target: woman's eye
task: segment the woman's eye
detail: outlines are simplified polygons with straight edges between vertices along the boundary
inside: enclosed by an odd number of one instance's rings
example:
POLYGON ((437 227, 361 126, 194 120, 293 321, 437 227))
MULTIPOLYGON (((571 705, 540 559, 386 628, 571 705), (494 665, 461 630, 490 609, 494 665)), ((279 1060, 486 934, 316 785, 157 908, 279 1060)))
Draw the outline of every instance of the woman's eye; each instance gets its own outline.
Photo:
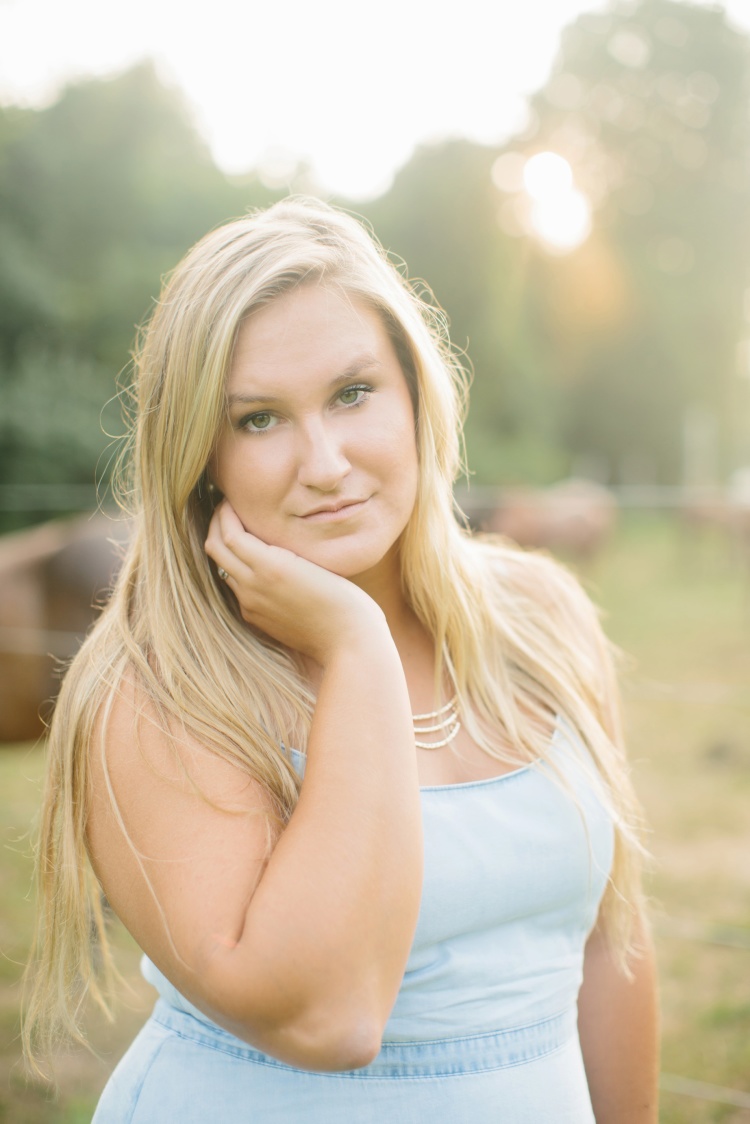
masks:
POLYGON ((358 404, 366 399, 371 389, 370 386, 360 385, 345 388, 339 395, 339 399, 344 405, 349 406, 358 404))
POLYGON ((240 424, 242 428, 250 432, 262 432, 274 427, 275 419, 273 414, 266 412, 259 412, 243 418, 240 424))

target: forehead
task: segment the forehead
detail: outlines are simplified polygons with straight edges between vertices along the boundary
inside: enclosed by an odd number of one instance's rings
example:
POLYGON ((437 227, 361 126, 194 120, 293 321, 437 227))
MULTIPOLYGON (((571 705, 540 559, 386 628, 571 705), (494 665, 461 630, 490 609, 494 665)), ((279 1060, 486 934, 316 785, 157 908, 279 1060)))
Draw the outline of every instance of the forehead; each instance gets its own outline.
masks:
POLYGON ((344 373, 354 364, 361 367, 368 359, 377 364, 400 369, 392 343, 379 314, 363 300, 322 284, 312 284, 297 288, 278 297, 246 318, 239 330, 227 379, 227 393, 247 388, 256 381, 274 386, 304 377, 328 379, 344 373))

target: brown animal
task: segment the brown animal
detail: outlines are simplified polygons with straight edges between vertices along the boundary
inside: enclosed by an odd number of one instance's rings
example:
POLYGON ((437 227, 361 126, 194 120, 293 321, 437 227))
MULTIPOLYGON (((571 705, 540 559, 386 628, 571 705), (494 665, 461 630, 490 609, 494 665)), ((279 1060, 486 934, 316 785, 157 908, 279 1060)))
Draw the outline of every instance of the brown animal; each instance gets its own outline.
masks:
POLYGON ((750 468, 737 469, 730 478, 727 487, 686 491, 680 507, 680 522, 682 527, 691 537, 691 542, 695 542, 698 536, 722 538, 727 548, 727 557, 747 573, 750 569, 750 468))
POLYGON ((611 492, 603 486, 587 480, 569 479, 543 490, 525 489, 503 489, 501 501, 485 522, 486 529, 507 536, 522 546, 544 548, 581 560, 588 560, 603 546, 615 528, 617 517, 617 503, 611 492))
POLYGON ((73 655, 94 618, 116 572, 123 543, 128 539, 128 523, 99 514, 69 520, 57 521, 0 538, 0 743, 34 739, 44 730, 43 714, 51 709, 51 703, 59 687, 59 664, 73 655))
MULTIPOLYGON (((33 739, 41 734, 59 686, 59 666, 74 654, 110 587, 129 531, 128 523, 99 514, 65 521, 57 521, 0 539, 0 743, 33 739)), ((616 502, 609 491, 589 481, 569 480, 545 490, 520 489, 503 491, 501 504, 481 511, 481 526, 510 537, 523 546, 547 548, 582 560, 590 558, 609 536, 616 522, 616 502)))

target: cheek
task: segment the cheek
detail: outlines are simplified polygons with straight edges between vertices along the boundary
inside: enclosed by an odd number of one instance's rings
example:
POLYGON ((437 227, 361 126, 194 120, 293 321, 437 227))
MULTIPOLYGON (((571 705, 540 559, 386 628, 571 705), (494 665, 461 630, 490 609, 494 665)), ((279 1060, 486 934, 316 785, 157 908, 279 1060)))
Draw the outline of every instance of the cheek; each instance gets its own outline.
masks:
MULTIPOLYGON (((212 466, 212 478, 249 528, 248 520, 261 516, 265 519, 278 508, 279 496, 283 489, 282 474, 277 459, 260 449, 253 448, 250 444, 250 437, 247 442, 233 441, 219 450, 212 466)), ((261 437, 256 439, 259 445, 267 439, 261 437)))
POLYGON ((417 471, 417 456, 413 433, 405 427, 400 427, 384 436, 371 435, 369 440, 359 442, 352 458, 356 463, 357 458, 364 465, 367 460, 376 473, 393 485, 402 484, 405 488, 417 471))
POLYGON ((398 400, 394 406, 392 401, 383 408, 373 422, 366 427, 361 435, 366 441, 368 437, 373 447, 379 450, 384 462, 389 462, 407 471, 417 463, 416 437, 415 426, 409 398, 398 400))
POLYGON ((416 500, 419 472, 418 457, 413 429, 405 424, 382 451, 382 463, 396 499, 398 508, 410 514, 416 500))
POLYGON ((269 544, 283 546, 288 545, 284 540, 282 508, 282 497, 263 477, 263 473, 256 475, 249 471, 243 480, 234 479, 224 492, 226 498, 232 506, 246 531, 269 544))

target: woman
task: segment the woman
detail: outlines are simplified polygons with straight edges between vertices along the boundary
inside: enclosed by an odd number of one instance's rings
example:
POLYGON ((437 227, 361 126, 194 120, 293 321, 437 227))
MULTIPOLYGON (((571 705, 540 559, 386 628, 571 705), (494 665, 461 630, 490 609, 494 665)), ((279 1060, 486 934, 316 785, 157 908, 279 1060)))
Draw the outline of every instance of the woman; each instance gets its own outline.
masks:
POLYGON ((85 990, 105 1002, 92 968, 91 931, 108 966, 100 889, 145 953, 144 972, 160 994, 155 1011, 113 1074, 94 1117, 97 1124, 175 1120, 524 1122, 655 1121, 655 1025, 652 956, 640 908, 638 814, 620 744, 609 656, 594 611, 574 580, 553 562, 465 532, 455 519, 452 499, 465 385, 437 313, 422 303, 358 223, 318 201, 289 200, 209 234, 191 251, 167 284, 140 348, 130 496, 136 531, 111 601, 67 674, 53 724, 39 866, 43 906, 27 1029, 77 1031, 75 1017, 85 990))

